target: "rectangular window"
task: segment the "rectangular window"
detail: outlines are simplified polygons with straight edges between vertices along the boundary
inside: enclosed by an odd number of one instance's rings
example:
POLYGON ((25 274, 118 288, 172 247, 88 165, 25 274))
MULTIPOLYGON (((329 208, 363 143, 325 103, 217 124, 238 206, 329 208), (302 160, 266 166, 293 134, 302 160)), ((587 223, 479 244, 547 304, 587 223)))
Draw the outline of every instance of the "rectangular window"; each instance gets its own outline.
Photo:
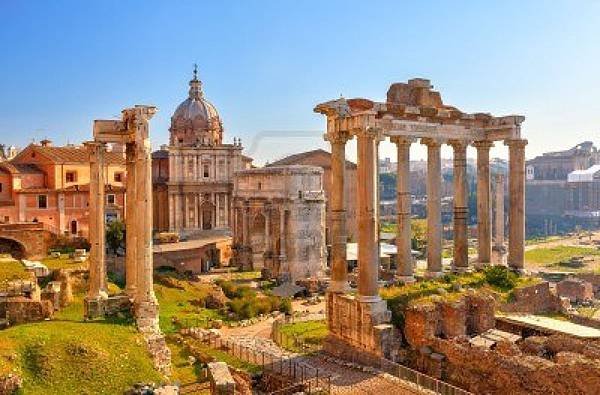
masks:
POLYGON ((77 181, 77 173, 73 171, 67 171, 65 175, 65 181, 69 183, 72 183, 77 181))
POLYGON ((107 194, 107 204, 115 204, 115 195, 113 194, 107 194))
POLYGON ((114 174, 114 181, 117 182, 123 182, 123 173, 121 172, 117 172, 115 173, 114 174))
POLYGON ((43 209, 44 209, 48 208, 47 195, 38 195, 38 208, 43 209))
POLYGON ((203 175, 206 179, 207 178, 209 177, 209 165, 205 164, 203 167, 203 175))

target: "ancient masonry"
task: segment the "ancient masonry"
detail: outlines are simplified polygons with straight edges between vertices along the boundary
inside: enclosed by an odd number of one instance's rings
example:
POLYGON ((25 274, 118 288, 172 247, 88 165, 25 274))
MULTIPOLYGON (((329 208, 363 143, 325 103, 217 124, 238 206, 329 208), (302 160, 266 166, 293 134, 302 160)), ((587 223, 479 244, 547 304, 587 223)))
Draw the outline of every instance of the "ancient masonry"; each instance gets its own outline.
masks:
POLYGON ((525 148, 527 141, 521 138, 521 125, 525 117, 516 115, 497 117, 484 113, 466 114, 454 107, 443 104, 440 93, 433 90, 428 79, 413 79, 405 83, 394 83, 387 92, 387 102, 381 103, 362 98, 350 99, 341 98, 317 105, 314 111, 327 116, 327 131, 324 138, 331 143, 332 159, 332 191, 331 195, 332 221, 332 259, 331 282, 327 308, 330 333, 326 346, 327 350, 336 353, 341 349, 352 348, 363 353, 379 356, 389 356, 393 328, 389 323, 391 314, 378 294, 379 255, 378 250, 377 158, 379 142, 387 136, 397 145, 398 159, 397 181, 398 185, 398 234, 396 239, 398 252, 398 278, 406 282, 414 281, 411 247, 409 169, 409 146, 418 139, 427 147, 428 156, 427 193, 427 276, 436 277, 442 275, 442 235, 440 189, 441 185, 441 144, 450 144, 454 150, 454 255, 453 270, 457 272, 468 270, 466 148, 472 143, 477 151, 478 259, 480 263, 490 263, 492 246, 489 153, 494 141, 502 140, 509 148, 509 230, 508 265, 515 270, 522 270, 524 262, 524 218, 525 148), (357 211, 359 227, 358 238, 358 263, 359 267, 358 292, 356 296, 348 295, 346 252, 345 210, 343 196, 345 177, 345 144, 355 136, 357 137, 358 179, 357 211))
POLYGON ((89 287, 84 306, 85 316, 89 319, 103 316, 111 311, 115 305, 121 305, 124 298, 131 301, 138 329, 142 332, 158 367, 167 370, 170 363, 170 354, 158 325, 158 304, 153 287, 152 220, 151 148, 149 137, 149 121, 156 112, 156 107, 140 105, 123 110, 121 120, 96 120, 93 125, 94 140, 85 144, 89 152, 90 162, 89 236, 91 247, 89 266, 89 287), (108 296, 107 287, 105 253, 104 170, 104 160, 107 143, 123 144, 126 148, 126 258, 126 295, 112 297, 108 296))

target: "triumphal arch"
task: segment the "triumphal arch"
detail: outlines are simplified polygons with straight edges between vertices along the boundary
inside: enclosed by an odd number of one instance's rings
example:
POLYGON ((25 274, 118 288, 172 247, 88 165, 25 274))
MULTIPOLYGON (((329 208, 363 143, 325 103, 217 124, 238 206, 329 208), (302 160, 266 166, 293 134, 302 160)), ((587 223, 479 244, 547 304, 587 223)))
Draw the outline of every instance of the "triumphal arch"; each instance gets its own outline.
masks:
POLYGON ((491 218, 489 153, 495 142, 502 141, 509 147, 509 232, 508 265, 515 270, 523 270, 525 222, 524 218, 525 148, 527 141, 521 138, 521 124, 524 120, 524 116, 514 115, 496 117, 486 113, 466 113, 443 103, 440 93, 434 90, 429 80, 417 78, 404 83, 394 83, 388 89, 386 102, 376 102, 361 98, 350 99, 340 98, 317 105, 314 111, 327 117, 326 140, 330 142, 332 154, 332 191, 331 195, 332 221, 332 256, 331 281, 327 311, 330 334, 326 346, 332 353, 351 352, 366 355, 389 356, 393 327, 389 324, 391 315, 378 293, 379 255, 378 233, 379 221, 377 194, 378 150, 379 142, 388 137, 397 147, 398 162, 397 177, 398 232, 396 236, 398 277, 405 282, 414 281, 411 251, 409 153, 410 146, 418 141, 427 146, 427 276, 436 277, 442 274, 441 175, 441 145, 447 144, 453 147, 454 201, 454 252, 453 271, 460 272, 468 269, 468 218, 466 160, 467 146, 473 145, 477 151, 478 261, 484 264, 491 261, 491 218), (357 209, 358 221, 358 291, 356 295, 348 295, 344 194, 345 172, 345 142, 357 137, 358 179, 357 209))
POLYGON ((121 120, 95 120, 93 130, 94 140, 86 143, 90 159, 89 235, 91 246, 89 265, 89 287, 85 302, 85 314, 88 319, 104 315, 111 307, 111 303, 118 304, 118 300, 108 299, 105 258, 105 228, 104 161, 107 143, 115 143, 125 146, 126 172, 125 220, 126 232, 126 254, 125 261, 126 283, 126 296, 132 303, 138 328, 143 331, 158 332, 158 305, 153 288, 152 199, 151 150, 149 135, 149 121, 156 112, 156 107, 140 105, 123 110, 121 120))

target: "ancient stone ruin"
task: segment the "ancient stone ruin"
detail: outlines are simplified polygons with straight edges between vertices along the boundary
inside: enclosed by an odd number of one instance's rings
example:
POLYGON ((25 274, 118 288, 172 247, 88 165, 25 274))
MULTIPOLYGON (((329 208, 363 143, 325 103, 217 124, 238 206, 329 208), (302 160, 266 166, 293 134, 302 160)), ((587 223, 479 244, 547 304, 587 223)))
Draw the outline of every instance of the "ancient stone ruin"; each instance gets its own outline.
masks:
POLYGON ((334 353, 340 350, 356 349, 359 355, 389 356, 393 327, 389 325, 390 313, 378 294, 379 254, 378 237, 379 215, 377 176, 378 144, 387 136, 397 145, 398 153, 397 188, 398 192, 397 277, 404 282, 414 281, 411 247, 409 171, 409 146, 418 139, 428 148, 427 207, 427 273, 430 278, 442 275, 442 236, 440 191, 441 187, 441 144, 450 144, 454 150, 454 271, 461 272, 468 269, 466 148, 472 143, 477 150, 478 257, 479 263, 491 263, 492 240, 489 151, 495 141, 502 140, 509 148, 509 197, 509 234, 508 265, 515 270, 522 270, 524 265, 524 218, 525 148, 527 141, 521 138, 521 124, 524 120, 523 116, 515 115, 496 117, 486 113, 467 114, 442 102, 440 93, 433 90, 429 80, 417 78, 404 83, 393 83, 387 94, 387 101, 381 103, 361 98, 350 99, 340 98, 317 105, 314 110, 327 117, 327 131, 324 138, 331 143, 332 159, 331 169, 332 179, 331 204, 332 214, 331 285, 327 301, 328 324, 330 332, 325 349, 334 353), (345 174, 345 143, 356 136, 357 140, 358 171, 357 183, 360 187, 357 194, 358 236, 358 292, 356 296, 347 295, 348 285, 344 192, 345 174))
POLYGON ((151 149, 149 135, 149 121, 156 112, 156 107, 140 105, 123 110, 121 120, 95 120, 94 125, 94 140, 86 143, 90 158, 89 236, 91 247, 89 266, 89 288, 84 303, 85 317, 89 319, 103 316, 113 310, 122 308, 123 304, 131 303, 138 328, 145 335, 145 339, 157 366, 161 368, 169 367, 170 354, 158 325, 158 303, 153 289, 152 194, 151 161, 151 149), (125 295, 108 297, 105 255, 105 230, 104 161, 107 143, 120 144, 126 147, 126 208, 125 212, 126 238, 126 255, 125 262, 126 286, 125 295))

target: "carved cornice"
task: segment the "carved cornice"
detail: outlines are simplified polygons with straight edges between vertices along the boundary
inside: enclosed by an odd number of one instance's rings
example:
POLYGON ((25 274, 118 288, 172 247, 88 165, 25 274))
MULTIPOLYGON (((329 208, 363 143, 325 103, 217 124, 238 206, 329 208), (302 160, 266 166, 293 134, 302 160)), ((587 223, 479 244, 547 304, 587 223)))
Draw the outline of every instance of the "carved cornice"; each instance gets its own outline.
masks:
POLYGON ((528 143, 529 142, 525 139, 509 139, 504 141, 504 145, 509 147, 509 149, 513 149, 524 148, 528 143))

